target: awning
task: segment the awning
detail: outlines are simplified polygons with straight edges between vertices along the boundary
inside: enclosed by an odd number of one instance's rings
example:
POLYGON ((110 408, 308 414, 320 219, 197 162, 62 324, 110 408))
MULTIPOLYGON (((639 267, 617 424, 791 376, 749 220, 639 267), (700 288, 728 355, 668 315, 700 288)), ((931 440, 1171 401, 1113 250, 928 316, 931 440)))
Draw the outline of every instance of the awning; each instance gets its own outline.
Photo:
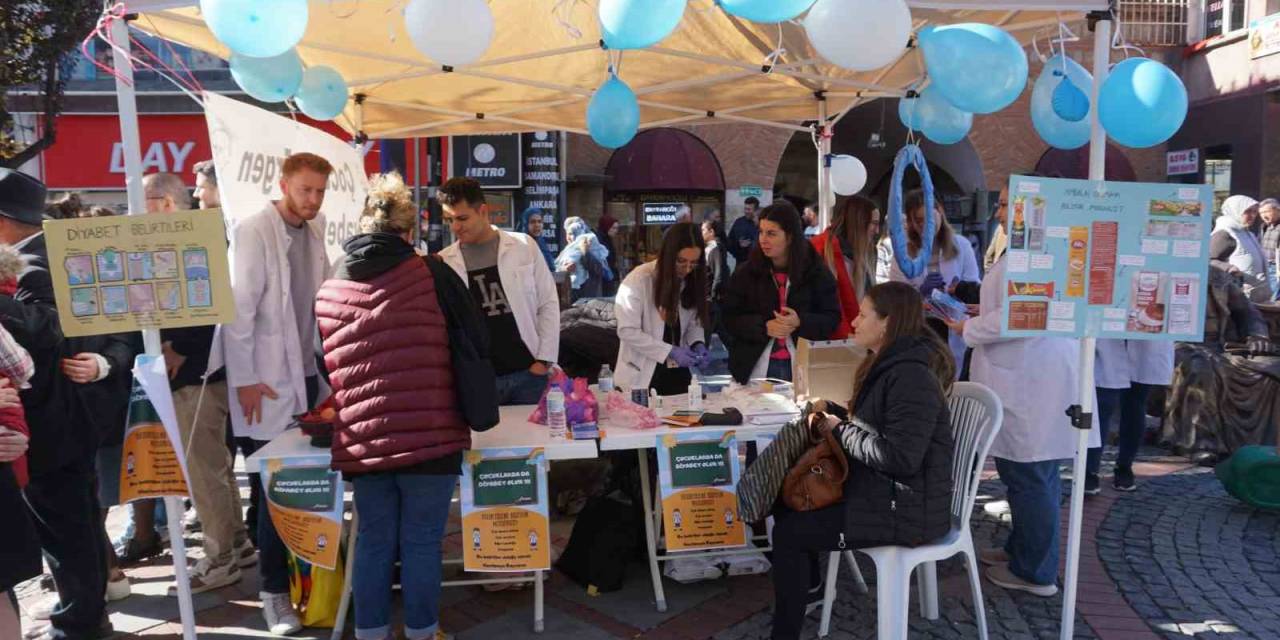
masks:
MULTIPOLYGON (((379 138, 563 129, 585 134, 585 106, 593 91, 606 77, 608 53, 601 48, 594 2, 553 2, 549 0, 502 0, 494 3, 495 34, 487 55, 477 63, 447 70, 423 57, 412 45, 397 11, 400 2, 311 0, 308 31, 297 49, 305 64, 334 66, 364 100, 359 108, 352 100, 339 124, 379 138)), ((794 127, 817 117, 816 95, 825 95, 832 118, 859 104, 879 97, 897 96, 924 74, 919 52, 910 48, 895 63, 873 72, 856 73, 820 60, 800 25, 759 25, 692 3, 675 33, 651 49, 621 52, 620 76, 640 95, 642 128, 733 121, 794 127), (766 69, 766 57, 780 50, 776 63, 766 69)), ((1079 21, 1082 11, 1109 9, 1107 0, 1025 0, 978 2, 955 0, 910 0, 915 27, 962 22, 997 24, 1024 42, 1064 21, 1079 21)), ((206 27, 193 0, 140 0, 129 7, 144 13, 134 25, 155 35, 224 57, 229 54, 206 27)))
POLYGON ((641 132, 628 144, 614 152, 607 165, 606 173, 613 177, 608 189, 615 192, 662 191, 724 191, 726 187, 718 160, 706 143, 688 132, 670 128, 658 128, 641 132))

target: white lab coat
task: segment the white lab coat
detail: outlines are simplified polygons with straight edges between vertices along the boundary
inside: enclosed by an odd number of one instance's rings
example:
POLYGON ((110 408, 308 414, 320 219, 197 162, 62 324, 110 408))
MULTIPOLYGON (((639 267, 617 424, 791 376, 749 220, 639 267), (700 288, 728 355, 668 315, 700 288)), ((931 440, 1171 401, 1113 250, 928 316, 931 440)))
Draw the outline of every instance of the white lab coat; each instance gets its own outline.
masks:
MULTIPOLYGON (((974 349, 971 365, 971 379, 992 389, 1004 404, 1003 425, 992 446, 991 455, 1017 462, 1034 462, 1072 458, 1076 453, 1077 430, 1072 427, 1066 412, 1069 406, 1078 403, 1079 371, 1079 340, 1058 337, 1001 338, 1001 311, 1004 297, 1003 284, 1007 259, 1001 258, 988 273, 981 286, 980 315, 966 322, 963 335, 965 342, 974 349)), ((1096 412, 1087 446, 1099 447, 1096 412)))
POLYGON ((1098 339, 1096 349, 1095 372, 1095 387, 1109 389, 1128 389, 1133 382, 1151 385, 1166 386, 1172 383, 1174 363, 1174 346, 1172 341, 1098 339))
MULTIPOLYGON (((981 282, 981 276, 974 251, 970 242, 960 234, 953 234, 953 244, 956 250, 955 256, 949 259, 941 259, 939 263, 939 272, 948 287, 953 281, 964 282, 981 282)), ((911 280, 904 275, 893 256, 892 244, 885 239, 878 247, 876 283, 881 283, 891 281, 906 282, 918 287, 924 282, 927 274, 923 274, 911 280)), ((957 376, 959 375, 964 358, 966 347, 963 337, 951 333, 948 338, 949 346, 955 359, 957 376)))
POLYGON ((681 306, 678 313, 680 322, 681 334, 678 346, 664 342, 665 325, 654 302, 654 285, 656 277, 656 262, 648 262, 636 268, 624 279, 615 298, 615 311, 617 322, 617 331, 620 342, 618 358, 614 368, 614 384, 624 391, 647 387, 657 366, 663 366, 672 348, 677 346, 688 347, 699 342, 705 342, 705 334, 695 309, 687 309, 681 306))
MULTIPOLYGON (((494 226, 500 235, 497 265, 500 279, 522 340, 535 360, 554 363, 558 360, 560 321, 559 299, 554 278, 536 242, 528 234, 503 231, 494 226)), ((467 268, 458 241, 439 252, 439 257, 455 271, 468 286, 467 268)))
MULTIPOLYGON (((234 435, 270 441, 284 431, 295 415, 308 411, 303 358, 315 357, 310 351, 304 352, 299 335, 292 297, 290 267, 287 254, 291 239, 274 204, 269 203, 264 209, 242 220, 233 228, 229 252, 230 282, 236 309, 235 321, 221 327, 220 335, 228 385, 229 407, 234 435), (279 396, 275 401, 263 396, 261 423, 247 425, 235 388, 259 383, 268 384, 279 396)), ((326 277, 328 266, 322 234, 324 220, 322 215, 307 223, 306 241, 311 243, 312 277, 318 288, 326 277)), ((313 344, 312 336, 307 336, 306 344, 313 344)))

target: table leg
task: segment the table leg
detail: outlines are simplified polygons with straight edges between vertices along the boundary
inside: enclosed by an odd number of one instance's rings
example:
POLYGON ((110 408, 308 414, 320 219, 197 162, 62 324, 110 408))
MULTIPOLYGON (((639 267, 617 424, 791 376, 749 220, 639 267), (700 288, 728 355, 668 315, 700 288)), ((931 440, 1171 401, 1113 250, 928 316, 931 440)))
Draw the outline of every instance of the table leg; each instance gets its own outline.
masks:
POLYGON ((655 532, 653 499, 650 484, 649 470, 647 460, 647 449, 638 449, 639 473, 646 540, 646 547, 651 574, 657 610, 662 613, 667 610, 661 572, 657 556, 657 541, 655 532))
POLYGON ((544 586, 543 584, 544 572, 540 570, 535 572, 535 595, 534 628, 535 633, 542 633, 544 630, 544 586))
POLYGON ((348 537, 347 552, 343 587, 333 631, 331 635, 331 640, 342 640, 345 624, 349 609, 352 595, 352 578, 354 574, 354 569, 358 531, 358 513, 353 502, 352 509, 352 515, 348 537))

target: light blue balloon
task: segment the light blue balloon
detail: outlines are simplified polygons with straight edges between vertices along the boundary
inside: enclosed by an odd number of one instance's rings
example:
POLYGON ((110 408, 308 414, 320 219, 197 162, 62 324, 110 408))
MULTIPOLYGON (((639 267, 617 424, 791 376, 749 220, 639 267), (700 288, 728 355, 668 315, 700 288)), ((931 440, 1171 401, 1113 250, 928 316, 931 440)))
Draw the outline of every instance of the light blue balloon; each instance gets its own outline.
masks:
POLYGON ((760 23, 777 23, 787 21, 795 18, 812 6, 816 0, 716 0, 718 4, 729 14, 760 23))
MULTIPOLYGON (((1063 70, 1063 56, 1057 55, 1047 61, 1041 74, 1033 86, 1030 102, 1030 113, 1033 125, 1040 137, 1052 147, 1067 150, 1080 148, 1089 142, 1091 129, 1087 106, 1084 118, 1074 122, 1064 119, 1056 113, 1054 106, 1054 94, 1065 76, 1059 75, 1063 70)), ((1093 87, 1093 81, 1091 73, 1072 59, 1067 56, 1065 77, 1076 87, 1093 87)))
POLYGON ((306 30, 308 21, 308 0, 200 0, 201 15, 215 36, 233 52, 252 57, 268 58, 280 55, 291 49, 300 42, 306 30))
POLYGON ((1053 92, 1052 101, 1054 112, 1061 118, 1070 122, 1079 122, 1087 116, 1090 110, 1090 99, 1073 81, 1060 70, 1056 70, 1052 73, 1058 80, 1057 85, 1053 92))
POLYGON ((986 114, 1001 110, 1014 102, 1026 86, 1029 68, 1026 54, 1021 45, 1007 32, 987 24, 967 23, 936 27, 927 27, 919 32, 919 42, 924 55, 929 77, 945 99, 962 111, 986 114))
POLYGON ((642 49, 656 44, 673 32, 680 22, 688 0, 600 0, 598 11, 604 43, 610 49, 642 49))
POLYGON ((637 133, 640 121, 640 111, 636 95, 627 84, 622 81, 615 75, 611 75, 596 91, 589 102, 587 110, 587 126, 592 139, 602 147, 617 149, 627 144, 637 133))
POLYGON ((1188 100, 1186 89, 1179 77, 1163 64, 1146 58, 1132 58, 1116 64, 1101 88, 1098 102, 1099 118, 1108 135, 1117 142, 1130 148, 1146 148, 1165 142, 1181 127, 1187 114, 1188 100))
POLYGON ((348 88, 344 79, 336 70, 327 66, 309 67, 304 73, 301 84, 296 95, 296 102, 305 115, 317 120, 330 120, 341 114, 347 102, 348 88))
POLYGON ((902 98, 899 103, 899 118, 907 128, 921 133, 930 140, 936 143, 946 145, 953 144, 964 139, 972 127, 973 115, 958 109, 944 99, 934 86, 932 85, 920 92, 918 98, 902 98))
POLYGON ((230 57, 229 65, 232 78, 251 97, 264 102, 282 102, 297 93, 303 77, 303 67, 295 50, 289 50, 283 54, 269 58, 255 58, 234 53, 230 57))

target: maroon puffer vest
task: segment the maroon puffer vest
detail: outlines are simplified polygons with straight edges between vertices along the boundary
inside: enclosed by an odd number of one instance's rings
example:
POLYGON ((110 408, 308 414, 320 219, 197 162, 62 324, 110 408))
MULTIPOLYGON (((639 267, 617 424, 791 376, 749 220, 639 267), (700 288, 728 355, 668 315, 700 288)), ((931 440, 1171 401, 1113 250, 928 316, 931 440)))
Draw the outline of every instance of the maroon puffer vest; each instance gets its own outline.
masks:
POLYGON ((470 432, 457 408, 445 319, 440 309, 431 272, 419 258, 413 257, 368 281, 330 279, 321 286, 316 299, 316 312, 337 410, 332 447, 332 468, 345 472, 391 471, 470 448, 470 432))

